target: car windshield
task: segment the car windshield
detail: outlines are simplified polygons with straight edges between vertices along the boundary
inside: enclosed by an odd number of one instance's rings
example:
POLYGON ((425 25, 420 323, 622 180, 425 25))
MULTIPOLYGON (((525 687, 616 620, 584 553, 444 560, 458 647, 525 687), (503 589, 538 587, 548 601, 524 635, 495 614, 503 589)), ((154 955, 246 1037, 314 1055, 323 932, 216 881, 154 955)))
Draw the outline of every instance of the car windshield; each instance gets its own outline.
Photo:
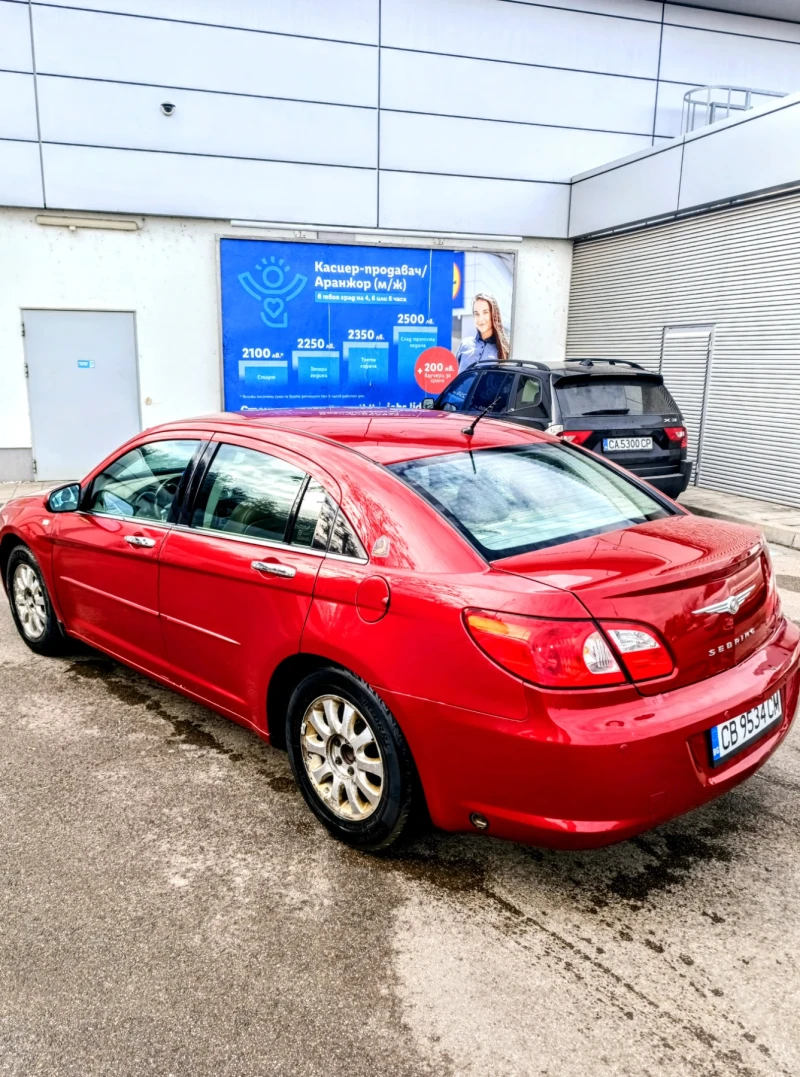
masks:
POLYGON ((487 560, 491 561, 668 516, 672 512, 614 470, 565 445, 542 444, 464 451, 393 464, 389 468, 453 523, 487 560))
POLYGON ((576 417, 588 415, 617 414, 679 416, 678 408, 667 389, 662 383, 639 377, 601 376, 592 376, 585 378, 570 378, 557 383, 556 392, 563 417, 576 417))

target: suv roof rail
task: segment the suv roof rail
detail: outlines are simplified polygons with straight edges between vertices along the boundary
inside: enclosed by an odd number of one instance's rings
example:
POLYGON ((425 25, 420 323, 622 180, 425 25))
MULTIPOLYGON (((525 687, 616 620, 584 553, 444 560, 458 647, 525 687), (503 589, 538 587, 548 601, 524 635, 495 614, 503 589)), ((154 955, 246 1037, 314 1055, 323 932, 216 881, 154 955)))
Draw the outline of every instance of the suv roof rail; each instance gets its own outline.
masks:
POLYGON ((565 363, 576 363, 584 366, 591 367, 598 363, 602 363, 612 365, 624 365, 648 372, 642 365, 629 360, 600 358, 596 359, 586 358, 566 358, 565 363))
POLYGON ((504 360, 493 359, 489 360, 481 360, 475 365, 480 366, 502 366, 507 364, 511 366, 529 366, 543 370, 551 370, 553 368, 545 363, 539 361, 523 359, 510 359, 504 360))

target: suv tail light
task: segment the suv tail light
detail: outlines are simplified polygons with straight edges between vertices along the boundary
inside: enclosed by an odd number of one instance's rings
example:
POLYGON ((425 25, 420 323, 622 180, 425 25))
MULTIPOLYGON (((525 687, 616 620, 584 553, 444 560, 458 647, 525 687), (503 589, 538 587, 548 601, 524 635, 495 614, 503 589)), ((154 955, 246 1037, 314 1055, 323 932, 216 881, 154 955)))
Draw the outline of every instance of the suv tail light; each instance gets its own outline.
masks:
POLYGON ((581 445, 585 443, 594 431, 565 431, 560 435, 564 441, 565 440, 577 445, 581 445))
POLYGON ((611 640, 631 678, 635 681, 645 680, 670 675, 674 667, 672 659, 664 644, 653 631, 642 625, 634 623, 608 622, 601 622, 603 629, 611 640))
POLYGON ((592 621, 547 620, 528 616, 471 609, 465 611, 465 623, 472 637, 485 653, 504 668, 528 681, 542 686, 562 688, 584 688, 623 684, 626 678, 603 636, 592 621))
POLYGON ((688 434, 686 428, 682 426, 676 427, 665 427, 664 429, 666 434, 670 441, 679 443, 681 449, 685 449, 688 445, 688 434))

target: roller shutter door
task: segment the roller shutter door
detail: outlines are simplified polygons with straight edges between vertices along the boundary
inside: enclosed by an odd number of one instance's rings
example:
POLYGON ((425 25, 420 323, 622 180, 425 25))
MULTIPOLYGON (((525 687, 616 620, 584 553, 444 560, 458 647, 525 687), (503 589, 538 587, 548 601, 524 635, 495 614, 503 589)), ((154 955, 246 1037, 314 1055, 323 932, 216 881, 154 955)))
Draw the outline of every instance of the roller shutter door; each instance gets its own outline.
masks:
MULTIPOLYGON (((797 193, 616 236, 580 242, 575 245, 567 345, 569 357, 618 357, 632 359, 655 371, 660 368, 666 331, 681 326, 713 326, 713 350, 705 392, 700 469, 700 485, 800 507, 800 468, 797 449, 800 426, 800 207, 800 197, 797 193)), ((677 368, 664 377, 670 383, 679 377, 677 368)))
POLYGON ((712 336, 712 329, 708 327, 670 327, 664 330, 660 370, 666 385, 680 408, 688 436, 687 458, 694 462, 693 481, 702 485, 700 464, 702 433, 712 336))

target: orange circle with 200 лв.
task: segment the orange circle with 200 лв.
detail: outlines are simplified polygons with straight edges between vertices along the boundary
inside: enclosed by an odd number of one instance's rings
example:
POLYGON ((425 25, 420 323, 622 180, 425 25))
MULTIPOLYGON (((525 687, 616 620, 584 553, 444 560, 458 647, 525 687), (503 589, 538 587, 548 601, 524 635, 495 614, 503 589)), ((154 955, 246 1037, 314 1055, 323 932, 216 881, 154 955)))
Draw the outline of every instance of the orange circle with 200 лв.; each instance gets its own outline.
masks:
POLYGON ((414 371, 417 384, 428 394, 437 395, 454 379, 458 371, 458 365, 454 354, 448 349, 442 346, 436 346, 427 349, 420 354, 415 363, 414 371))

